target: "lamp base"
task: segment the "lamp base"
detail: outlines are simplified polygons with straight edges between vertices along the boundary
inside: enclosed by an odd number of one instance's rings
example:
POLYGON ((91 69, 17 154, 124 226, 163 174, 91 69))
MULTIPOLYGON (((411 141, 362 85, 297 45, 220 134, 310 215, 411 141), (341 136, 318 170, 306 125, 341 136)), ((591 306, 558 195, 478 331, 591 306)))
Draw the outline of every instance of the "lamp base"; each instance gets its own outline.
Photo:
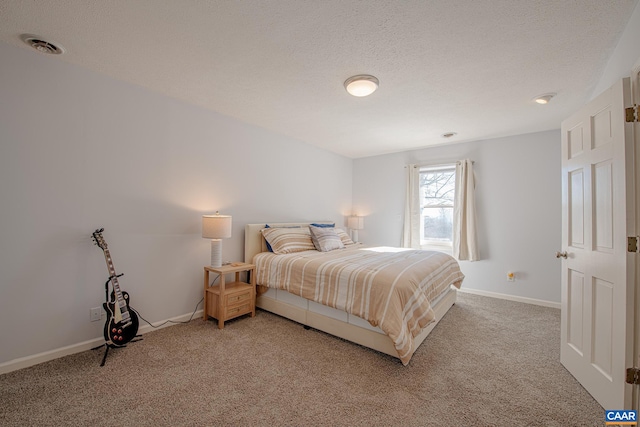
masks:
POLYGON ((358 242, 358 230, 354 229, 352 229, 351 232, 351 238, 355 244, 356 243, 358 242))
POLYGON ((218 268, 222 266, 222 239, 211 239, 211 267, 218 268))

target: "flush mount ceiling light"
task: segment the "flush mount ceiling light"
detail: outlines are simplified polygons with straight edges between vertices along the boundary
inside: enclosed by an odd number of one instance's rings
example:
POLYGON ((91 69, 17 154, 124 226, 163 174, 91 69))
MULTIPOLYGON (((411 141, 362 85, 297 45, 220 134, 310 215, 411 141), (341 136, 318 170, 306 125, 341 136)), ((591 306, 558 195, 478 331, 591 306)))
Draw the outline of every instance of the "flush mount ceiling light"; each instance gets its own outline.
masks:
POLYGON ((540 95, 534 98, 534 101, 539 104, 547 104, 555 95, 556 97, 556 93, 548 93, 546 94, 540 95))
POLYGON ((64 49, 59 45, 57 45, 52 42, 44 40, 43 38, 35 35, 24 34, 21 37, 24 42, 38 51, 42 53, 51 54, 60 54, 64 53, 64 49))
POLYGON ((344 82, 344 86, 348 93, 354 96, 358 97, 362 97, 367 96, 371 94, 378 88, 379 82, 377 78, 373 76, 369 75, 357 75, 349 78, 344 82))

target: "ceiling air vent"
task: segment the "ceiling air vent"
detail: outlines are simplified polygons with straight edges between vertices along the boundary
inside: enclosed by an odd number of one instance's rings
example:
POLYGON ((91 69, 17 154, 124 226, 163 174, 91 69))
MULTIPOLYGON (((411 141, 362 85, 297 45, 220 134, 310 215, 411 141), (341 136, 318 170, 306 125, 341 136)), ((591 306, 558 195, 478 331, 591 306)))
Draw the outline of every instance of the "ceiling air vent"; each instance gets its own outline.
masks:
POLYGON ((65 51, 62 47, 51 42, 46 41, 39 37, 30 35, 23 35, 22 37, 23 41, 38 51, 42 53, 51 54, 61 54, 65 51))

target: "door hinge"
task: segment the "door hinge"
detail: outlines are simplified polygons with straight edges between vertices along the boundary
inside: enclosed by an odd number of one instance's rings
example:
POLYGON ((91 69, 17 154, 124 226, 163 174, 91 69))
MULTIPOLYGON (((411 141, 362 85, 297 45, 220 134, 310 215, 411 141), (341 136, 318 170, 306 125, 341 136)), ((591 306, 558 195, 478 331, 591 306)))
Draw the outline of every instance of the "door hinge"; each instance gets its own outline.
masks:
POLYGON ((638 237, 633 236, 629 236, 628 239, 628 246, 627 248, 628 252, 637 252, 638 250, 638 237))
POLYGON ((626 371, 626 383, 629 384, 635 385, 640 384, 640 369, 636 368, 628 368, 626 371))
POLYGON ((639 122, 640 120, 640 106, 636 105, 634 105, 631 107, 625 108, 625 121, 628 123, 639 122))

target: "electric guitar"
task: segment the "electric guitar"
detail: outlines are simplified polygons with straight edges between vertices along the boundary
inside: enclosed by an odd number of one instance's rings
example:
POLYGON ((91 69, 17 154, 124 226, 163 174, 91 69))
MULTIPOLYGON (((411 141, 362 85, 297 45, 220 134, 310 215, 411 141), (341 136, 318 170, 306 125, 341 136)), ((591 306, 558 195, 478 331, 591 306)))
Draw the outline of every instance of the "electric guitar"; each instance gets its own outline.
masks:
POLYGON ((108 247, 102 235, 104 228, 95 230, 92 234, 95 244, 103 250, 109 274, 109 278, 106 287, 110 281, 113 289, 109 302, 105 302, 103 306, 107 314, 107 318, 104 329, 104 336, 108 345, 112 345, 116 347, 120 347, 124 346, 136 336, 139 325, 139 321, 137 315, 129 306, 129 296, 127 292, 121 291, 118 281, 118 277, 121 276, 116 274, 108 247))

